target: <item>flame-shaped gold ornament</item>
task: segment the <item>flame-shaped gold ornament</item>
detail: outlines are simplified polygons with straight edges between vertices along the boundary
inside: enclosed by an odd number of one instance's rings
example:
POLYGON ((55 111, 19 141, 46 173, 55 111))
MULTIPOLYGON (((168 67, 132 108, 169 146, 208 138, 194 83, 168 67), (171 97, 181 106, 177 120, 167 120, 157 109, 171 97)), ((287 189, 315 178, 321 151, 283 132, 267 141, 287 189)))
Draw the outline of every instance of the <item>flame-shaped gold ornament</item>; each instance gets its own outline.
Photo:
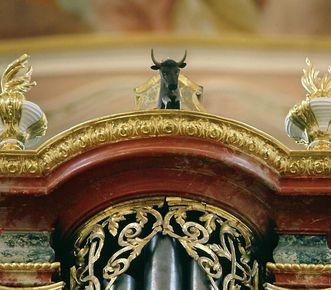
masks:
POLYGON ((23 54, 23 55, 10 64, 8 66, 2 75, 1 80, 0 107, 0 150, 21 150, 36 144, 40 136, 45 135, 47 127, 47 121, 45 115, 38 105, 25 100, 25 95, 32 87, 36 85, 36 82, 31 81, 32 67, 27 65, 29 57, 27 54, 23 54))

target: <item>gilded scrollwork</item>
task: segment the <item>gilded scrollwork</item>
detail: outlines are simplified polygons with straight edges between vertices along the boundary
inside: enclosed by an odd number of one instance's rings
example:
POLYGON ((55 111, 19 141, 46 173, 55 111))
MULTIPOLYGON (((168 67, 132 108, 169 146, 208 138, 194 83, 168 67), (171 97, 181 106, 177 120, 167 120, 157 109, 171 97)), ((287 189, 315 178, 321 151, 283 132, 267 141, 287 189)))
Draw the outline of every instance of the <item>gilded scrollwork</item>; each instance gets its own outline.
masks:
POLYGON ((122 141, 143 138, 152 138, 166 136, 185 136, 209 140, 231 148, 265 165, 279 175, 298 175, 321 176, 329 174, 331 153, 325 152, 290 151, 270 137, 250 127, 240 123, 199 112, 153 110, 155 111, 150 111, 130 113, 97 119, 80 125, 71 129, 48 141, 37 150, 21 152, 4 152, 0 154, 0 175, 25 176, 38 176, 47 175, 68 160, 99 145, 113 143, 117 143, 122 141))
POLYGON ((254 284, 254 280, 258 270, 258 263, 251 258, 251 244, 247 232, 241 232, 238 228, 239 221, 229 220, 190 202, 188 203, 170 207, 169 212, 165 215, 163 232, 178 240, 190 256, 196 260, 206 274, 210 282, 214 289, 218 289, 218 283, 222 284, 221 289, 239 289, 243 286, 247 286, 250 289, 255 289, 259 286, 254 284), (180 231, 173 230, 179 226, 180 231), (231 269, 226 271, 226 267, 231 269))
POLYGON ((227 289, 258 289, 258 264, 252 250, 253 240, 252 233, 246 225, 230 214, 222 210, 209 205, 194 201, 180 198, 169 198, 165 201, 162 197, 149 200, 142 200, 132 201, 109 208, 90 220, 78 230, 75 245, 76 264, 71 271, 73 284, 71 289, 84 289, 99 290, 101 283, 109 290, 117 278, 128 270, 133 260, 139 256, 144 248, 156 234, 162 233, 178 240, 189 256, 196 260, 208 278, 214 290, 227 289), (97 278, 95 268, 96 263, 99 263, 99 273, 97 278), (102 261, 102 272, 100 268, 100 256, 102 261), (110 253, 109 249, 114 249, 110 253))
POLYGON ((101 283, 96 276, 94 270, 95 264, 99 259, 104 247, 104 243, 111 243, 114 247, 119 249, 111 254, 103 268, 102 273, 103 281, 106 281, 106 289, 110 289, 118 277, 118 276, 127 271, 132 261, 139 256, 142 250, 145 246, 156 234, 162 230, 162 216, 153 206, 158 207, 158 202, 150 206, 147 205, 138 207, 125 204, 113 209, 109 214, 103 214, 101 220, 94 224, 88 226, 81 231, 80 235, 75 244, 76 267, 72 270, 72 276, 75 285, 71 289, 79 289, 84 286, 92 290, 101 290, 101 283), (152 221, 151 225, 146 224, 152 221))
POLYGON ((109 289, 113 284, 119 275, 127 271, 132 261, 139 256, 142 250, 145 246, 157 233, 161 231, 162 218, 160 213, 156 209, 145 207, 141 207, 139 208, 129 209, 123 212, 116 212, 110 216, 107 220, 102 223, 103 227, 107 226, 109 231, 112 236, 118 236, 117 243, 120 249, 111 256, 103 270, 103 277, 108 283, 106 289, 109 289), (125 216, 133 214, 136 216, 136 221, 128 224, 119 232, 119 222, 126 220, 125 216), (154 217, 154 222, 149 233, 143 236, 143 231, 147 223, 150 219, 150 215, 154 217))
POLYGON ((96 224, 93 228, 83 247, 76 250, 77 263, 78 267, 75 272, 76 276, 74 277, 77 285, 86 285, 86 288, 92 290, 96 289, 100 289, 100 282, 95 273, 94 266, 100 257, 101 251, 104 245, 105 235, 103 228, 100 225, 96 224))
POLYGON ((308 67, 307 69, 303 69, 304 74, 301 79, 301 83, 308 93, 307 96, 308 98, 323 97, 328 97, 330 96, 331 88, 331 68, 329 65, 328 73, 322 77, 319 77, 319 70, 316 70, 309 59, 307 57, 306 59, 306 63, 308 67))

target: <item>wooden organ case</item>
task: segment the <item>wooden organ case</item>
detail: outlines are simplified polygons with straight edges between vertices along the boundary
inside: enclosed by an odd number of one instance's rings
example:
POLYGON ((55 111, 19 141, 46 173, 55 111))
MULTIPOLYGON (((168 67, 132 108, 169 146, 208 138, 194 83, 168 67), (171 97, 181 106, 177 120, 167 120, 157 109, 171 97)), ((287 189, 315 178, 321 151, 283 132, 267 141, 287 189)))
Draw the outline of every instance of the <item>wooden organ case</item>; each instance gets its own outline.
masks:
MULTIPOLYGON (((40 130, 32 129, 18 138, 15 132, 24 127, 21 123, 2 119, 2 150, 0 154, 0 227, 0 289, 29 289, 33 290, 70 289, 200 289, 326 289, 331 287, 331 253, 328 247, 331 217, 331 151, 326 147, 328 141, 323 134, 322 147, 313 150, 291 151, 271 137, 242 123, 208 114, 199 110, 163 110, 146 108, 139 111, 104 117, 81 124, 62 133, 33 150, 19 148, 27 139, 41 134, 45 121, 41 113, 35 118, 40 130)), ((30 109, 22 98, 15 97, 16 111, 9 116, 21 117, 20 108, 30 109)), ((148 96, 144 87, 136 90, 140 95, 138 104, 147 104, 140 98, 148 96)), ((148 84, 154 89, 159 79, 155 78, 148 84)), ((1 111, 9 97, 2 95, 1 111)), ((189 82, 181 76, 180 82, 189 82)))

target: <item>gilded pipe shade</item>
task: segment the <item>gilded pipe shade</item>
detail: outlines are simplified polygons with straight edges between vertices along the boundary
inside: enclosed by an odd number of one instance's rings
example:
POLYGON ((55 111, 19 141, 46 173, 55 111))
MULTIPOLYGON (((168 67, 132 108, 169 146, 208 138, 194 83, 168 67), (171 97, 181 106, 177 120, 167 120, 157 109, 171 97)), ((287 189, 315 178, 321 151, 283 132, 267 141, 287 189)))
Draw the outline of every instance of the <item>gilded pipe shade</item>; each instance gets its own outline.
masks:
POLYGON ((188 285, 188 280, 184 286, 182 271, 190 268, 187 262, 187 268, 183 265, 180 252, 194 260, 201 272, 194 268, 188 276, 193 278, 192 289, 198 285, 205 285, 205 290, 209 287, 214 290, 225 289, 258 289, 259 265, 253 249, 254 238, 249 228, 239 220, 229 213, 213 206, 196 201, 173 197, 165 198, 159 197, 132 201, 120 204, 102 211, 82 226, 77 232, 74 245, 74 255, 77 263, 71 267, 72 289, 83 289, 87 287, 94 290, 100 290, 102 285, 108 290, 115 285, 122 274, 127 274, 144 250, 144 261, 143 265, 145 276, 143 289, 176 290, 188 285))

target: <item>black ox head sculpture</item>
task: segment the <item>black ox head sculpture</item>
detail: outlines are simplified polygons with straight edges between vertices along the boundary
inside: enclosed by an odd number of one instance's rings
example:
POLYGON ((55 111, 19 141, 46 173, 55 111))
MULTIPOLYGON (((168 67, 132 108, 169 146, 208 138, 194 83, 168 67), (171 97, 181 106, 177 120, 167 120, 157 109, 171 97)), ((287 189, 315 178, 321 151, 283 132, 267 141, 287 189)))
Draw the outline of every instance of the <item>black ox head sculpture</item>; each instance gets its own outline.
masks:
POLYGON ((151 57, 154 64, 151 69, 160 71, 160 78, 161 78, 159 99, 158 108, 163 109, 180 109, 180 96, 178 88, 178 78, 180 69, 185 67, 186 65, 185 61, 187 53, 186 50, 183 59, 177 62, 171 59, 164 60, 166 61, 158 62, 155 58, 154 53, 152 48, 151 53, 151 57))

